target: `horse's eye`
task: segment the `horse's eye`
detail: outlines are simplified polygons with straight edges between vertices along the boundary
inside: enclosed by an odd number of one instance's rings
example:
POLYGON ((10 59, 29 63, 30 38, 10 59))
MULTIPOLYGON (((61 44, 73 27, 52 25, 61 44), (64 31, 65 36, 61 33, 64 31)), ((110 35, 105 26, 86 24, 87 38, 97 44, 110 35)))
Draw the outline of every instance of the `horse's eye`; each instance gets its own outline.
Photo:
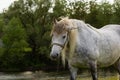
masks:
POLYGON ((65 39, 67 37, 65 35, 61 38, 65 39))

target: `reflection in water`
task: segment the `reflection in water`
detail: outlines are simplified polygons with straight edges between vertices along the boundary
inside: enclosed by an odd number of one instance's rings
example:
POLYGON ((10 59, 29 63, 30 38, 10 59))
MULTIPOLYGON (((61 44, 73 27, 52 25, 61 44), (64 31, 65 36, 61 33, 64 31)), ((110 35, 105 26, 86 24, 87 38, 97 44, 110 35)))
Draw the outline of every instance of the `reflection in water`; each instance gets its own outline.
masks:
MULTIPOLYGON (((69 76, 68 72, 66 73, 58 73, 60 74, 56 73, 54 73, 50 72, 52 73, 47 73, 40 71, 38 72, 30 72, 16 73, 0 73, 0 80, 69 80, 69 76)), ((99 80, 117 80, 117 74, 116 73, 112 73, 106 72, 108 73, 100 73, 99 76, 99 80)), ((91 80, 91 77, 89 73, 88 72, 84 72, 86 73, 83 73, 79 75, 78 74, 77 80, 91 80)))

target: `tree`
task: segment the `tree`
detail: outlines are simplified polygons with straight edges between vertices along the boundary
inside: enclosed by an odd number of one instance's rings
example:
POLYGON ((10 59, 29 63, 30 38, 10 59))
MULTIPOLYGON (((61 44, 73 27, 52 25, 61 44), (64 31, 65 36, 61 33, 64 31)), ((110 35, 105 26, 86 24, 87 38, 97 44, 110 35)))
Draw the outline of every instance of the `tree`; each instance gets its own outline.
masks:
POLYGON ((53 9, 53 16, 52 14, 53 18, 66 17, 67 15, 67 11, 66 13, 67 8, 66 10, 67 2, 66 0, 54 0, 54 2, 53 6, 54 4, 53 9))
POLYGON ((28 46, 28 43, 26 41, 26 36, 27 38, 24 28, 23 29, 22 25, 19 19, 15 18, 12 18, 8 25, 5 27, 4 28, 4 36, 2 38, 4 45, 4 55, 3 53, 1 60, 2 58, 2 66, 5 67, 9 67, 14 68, 19 67, 22 65, 19 63, 22 63, 22 60, 25 54, 25 48, 29 47, 28 46))
POLYGON ((98 20, 101 27, 103 26, 111 23, 111 21, 113 13, 112 4, 111 4, 108 2, 103 2, 100 6, 99 4, 98 12, 99 10, 97 17, 98 20))
POLYGON ((29 45, 28 45, 31 50, 25 57, 26 57, 26 60, 24 61, 27 61, 28 66, 36 67, 36 66, 38 67, 42 65, 46 65, 43 63, 47 63, 49 60, 48 55, 49 57, 49 52, 50 48, 49 50, 50 46, 49 48, 50 42, 50 35, 49 37, 50 32, 52 17, 51 18, 51 13, 49 13, 49 9, 51 8, 51 0, 29 0, 23 1, 25 0, 21 0, 14 2, 14 4, 12 4, 9 8, 9 10, 4 13, 4 17, 6 24, 14 17, 19 19, 22 25, 26 32, 27 38, 27 40, 26 40, 29 45), (47 45, 49 46, 46 46, 47 45), (46 60, 43 60, 44 59, 46 60))
POLYGON ((92 25, 93 26, 98 28, 99 26, 99 22, 97 17, 99 13, 99 8, 98 10, 99 6, 96 2, 97 1, 90 1, 89 4, 89 8, 86 19, 86 22, 92 25))
POLYGON ((113 5, 113 12, 112 16, 113 14, 111 22, 116 24, 120 24, 120 1, 119 0, 115 0, 114 4, 113 5))
POLYGON ((0 39, 2 37, 3 33, 3 28, 5 24, 3 18, 3 14, 0 14, 0 39))
POLYGON ((83 20, 85 21, 87 14, 88 6, 88 2, 82 1, 77 1, 69 3, 70 6, 68 10, 69 11, 68 15, 69 14, 71 18, 73 18, 83 20))

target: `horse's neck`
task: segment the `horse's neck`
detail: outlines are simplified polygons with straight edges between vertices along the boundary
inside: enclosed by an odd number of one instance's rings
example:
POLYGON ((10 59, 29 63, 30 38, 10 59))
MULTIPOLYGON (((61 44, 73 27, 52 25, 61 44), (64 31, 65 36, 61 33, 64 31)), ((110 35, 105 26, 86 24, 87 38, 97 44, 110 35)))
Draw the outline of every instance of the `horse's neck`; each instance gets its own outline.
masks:
POLYGON ((97 30, 98 29, 96 29, 91 26, 87 27, 89 26, 87 25, 83 22, 81 23, 79 23, 78 28, 79 28, 78 33, 79 37, 78 35, 78 42, 80 42, 84 44, 90 44, 90 46, 94 45, 95 41, 98 40, 99 36, 99 34, 97 30), (82 41, 84 42, 81 42, 82 41))
POLYGON ((85 34, 88 35, 98 35, 99 33, 97 29, 88 24, 85 24, 85 23, 81 21, 78 26, 80 28, 79 32, 81 33, 81 30, 83 35, 85 34))

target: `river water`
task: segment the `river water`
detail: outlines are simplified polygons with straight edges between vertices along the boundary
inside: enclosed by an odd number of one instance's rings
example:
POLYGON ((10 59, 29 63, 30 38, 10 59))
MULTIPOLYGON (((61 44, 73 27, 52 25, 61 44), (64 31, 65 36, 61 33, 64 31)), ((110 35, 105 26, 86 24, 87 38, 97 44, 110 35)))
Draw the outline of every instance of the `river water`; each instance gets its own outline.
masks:
MULTIPOLYGON (((0 80, 69 80, 69 76, 68 72, 59 73, 49 72, 51 73, 46 72, 48 73, 40 71, 33 72, 27 71, 28 72, 14 73, 6 73, 0 72, 0 80)), ((117 73, 113 73, 105 72, 104 73, 100 73, 99 76, 99 80, 117 80, 117 73)), ((86 73, 79 74, 77 78, 77 80, 91 80, 91 76, 88 72, 84 72, 86 73)))

